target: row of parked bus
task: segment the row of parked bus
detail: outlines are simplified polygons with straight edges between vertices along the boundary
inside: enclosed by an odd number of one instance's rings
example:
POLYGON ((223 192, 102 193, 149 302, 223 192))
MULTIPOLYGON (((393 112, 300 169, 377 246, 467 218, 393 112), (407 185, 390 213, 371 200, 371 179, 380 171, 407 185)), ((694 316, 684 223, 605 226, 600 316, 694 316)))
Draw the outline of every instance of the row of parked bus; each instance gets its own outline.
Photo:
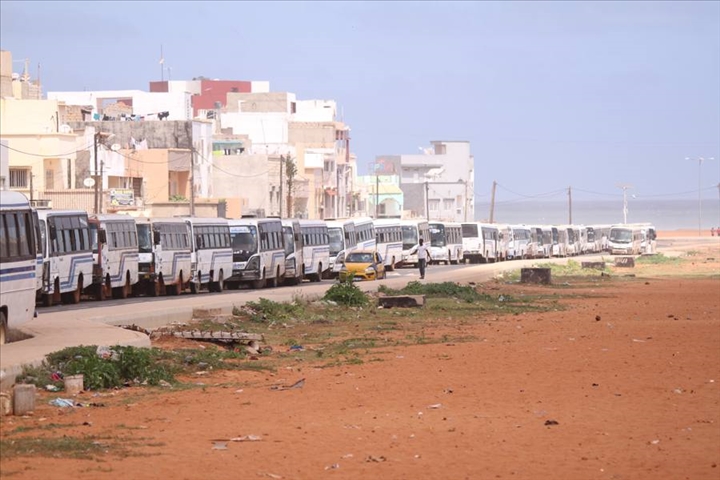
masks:
POLYGON ((267 218, 232 219, 185 217, 161 218, 140 218, 116 214, 91 215, 81 210, 33 209, 25 196, 17 192, 0 191, 0 341, 4 342, 7 324, 19 325, 33 316, 36 302, 49 306, 61 303, 78 303, 83 298, 125 298, 131 295, 178 295, 184 292, 197 293, 203 290, 217 292, 246 285, 254 289, 336 277, 343 266, 345 257, 354 251, 371 250, 379 252, 387 270, 418 264, 416 249, 421 238, 428 244, 433 263, 491 262, 516 258, 542 258, 608 251, 615 253, 637 254, 654 249, 654 229, 647 225, 609 226, 513 226, 477 223, 456 223, 413 220, 357 218, 318 220, 267 218))

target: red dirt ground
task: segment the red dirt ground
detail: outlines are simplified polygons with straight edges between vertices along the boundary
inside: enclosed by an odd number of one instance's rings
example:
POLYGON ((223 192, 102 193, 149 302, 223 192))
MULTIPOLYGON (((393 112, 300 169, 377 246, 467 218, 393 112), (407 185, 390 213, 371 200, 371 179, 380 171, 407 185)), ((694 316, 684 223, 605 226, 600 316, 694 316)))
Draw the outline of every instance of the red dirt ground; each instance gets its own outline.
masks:
MULTIPOLYGON (((575 292, 600 294, 604 298, 573 298, 567 311, 520 314, 462 328, 462 334, 476 337, 478 341, 376 349, 365 357, 365 364, 326 368, 288 367, 276 374, 242 371, 218 371, 200 379, 208 388, 156 393, 140 388, 122 389, 109 398, 81 394, 79 401, 108 403, 104 408, 59 409, 46 403, 58 394, 41 393, 35 414, 29 418, 7 417, 1 419, 3 437, 20 426, 35 427, 50 424, 73 424, 64 428, 27 432, 34 436, 89 435, 125 437, 142 456, 105 454, 94 460, 3 456, 0 465, 1 478, 63 479, 208 479, 253 478, 313 479, 321 478, 370 479, 720 479, 720 278, 653 278, 616 279, 597 289, 575 292), (228 442, 226 450, 213 450, 213 441, 258 434, 260 441, 228 442), (272 390, 274 384, 290 384, 305 377, 302 389, 272 390)), ((541 288, 503 285, 502 290, 541 288)), ((718 263, 703 266, 719 273, 718 263)))

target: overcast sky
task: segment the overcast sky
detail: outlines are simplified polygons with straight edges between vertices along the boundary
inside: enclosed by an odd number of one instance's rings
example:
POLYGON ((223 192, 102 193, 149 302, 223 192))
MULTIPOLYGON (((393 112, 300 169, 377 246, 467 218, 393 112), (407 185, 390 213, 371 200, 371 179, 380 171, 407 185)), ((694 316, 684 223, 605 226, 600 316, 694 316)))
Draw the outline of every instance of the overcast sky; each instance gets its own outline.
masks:
POLYGON ((364 172, 376 155, 414 153, 433 140, 469 140, 476 162, 476 191, 479 200, 487 198, 493 179, 505 188, 497 192, 505 199, 558 191, 572 185, 576 198, 607 199, 622 195, 616 184, 631 183, 638 198, 697 197, 698 163, 685 157, 715 157, 702 166, 703 195, 717 198, 720 179, 720 2, 433 2, 264 2, 20 2, 3 0, 0 6, 0 44, 18 61, 29 57, 34 72, 40 62, 44 91, 147 89, 149 81, 160 79, 160 44, 173 79, 210 78, 270 81, 272 91, 295 92, 299 99, 336 99, 352 129, 352 147, 364 172))

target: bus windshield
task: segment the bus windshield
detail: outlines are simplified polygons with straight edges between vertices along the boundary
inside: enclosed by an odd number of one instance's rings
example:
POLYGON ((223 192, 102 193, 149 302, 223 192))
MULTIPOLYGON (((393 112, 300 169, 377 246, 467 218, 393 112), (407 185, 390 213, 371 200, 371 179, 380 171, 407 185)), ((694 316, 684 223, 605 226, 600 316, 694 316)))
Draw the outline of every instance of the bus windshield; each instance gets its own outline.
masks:
POLYGON ((93 254, 94 253, 98 254, 98 237, 97 233, 98 225, 95 223, 90 223, 89 226, 90 240, 92 247, 93 254))
POLYGON ((612 229, 610 232, 610 241, 621 243, 630 243, 632 236, 632 232, 627 229, 612 229))
POLYGON ((153 246, 151 225, 147 224, 137 224, 138 245, 138 249, 139 253, 152 253, 152 246, 153 246))
POLYGON ((236 227, 230 227, 231 247, 233 250, 233 262, 239 262, 246 261, 258 251, 257 230, 255 226, 240 226, 236 227))
POLYGON ((437 227, 430 227, 429 229, 431 240, 431 246, 436 247, 442 247, 446 245, 444 233, 444 229, 437 227))
POLYGON ((331 256, 337 255, 340 251, 344 249, 344 238, 343 233, 341 228, 337 227, 328 228, 329 243, 329 250, 331 256))
POLYGON ((295 252, 295 245, 294 241, 293 228, 285 226, 283 228, 283 233, 285 245, 285 253, 286 257, 291 254, 295 252))
POLYGON ((418 239, 417 228, 413 226, 403 226, 402 229, 403 244, 402 249, 407 250, 414 248, 418 243, 418 239))

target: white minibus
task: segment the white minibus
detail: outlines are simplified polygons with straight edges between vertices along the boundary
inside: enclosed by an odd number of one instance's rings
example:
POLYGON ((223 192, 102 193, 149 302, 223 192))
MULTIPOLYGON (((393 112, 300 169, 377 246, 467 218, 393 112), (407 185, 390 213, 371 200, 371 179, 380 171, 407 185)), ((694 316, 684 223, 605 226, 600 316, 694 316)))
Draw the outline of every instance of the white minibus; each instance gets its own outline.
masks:
POLYGON ((136 223, 134 218, 127 215, 109 214, 91 215, 88 220, 93 254, 93 267, 92 286, 88 288, 93 291, 97 299, 101 300, 112 297, 119 298, 127 298, 132 292, 133 287, 138 281, 138 267, 139 255, 136 223))

